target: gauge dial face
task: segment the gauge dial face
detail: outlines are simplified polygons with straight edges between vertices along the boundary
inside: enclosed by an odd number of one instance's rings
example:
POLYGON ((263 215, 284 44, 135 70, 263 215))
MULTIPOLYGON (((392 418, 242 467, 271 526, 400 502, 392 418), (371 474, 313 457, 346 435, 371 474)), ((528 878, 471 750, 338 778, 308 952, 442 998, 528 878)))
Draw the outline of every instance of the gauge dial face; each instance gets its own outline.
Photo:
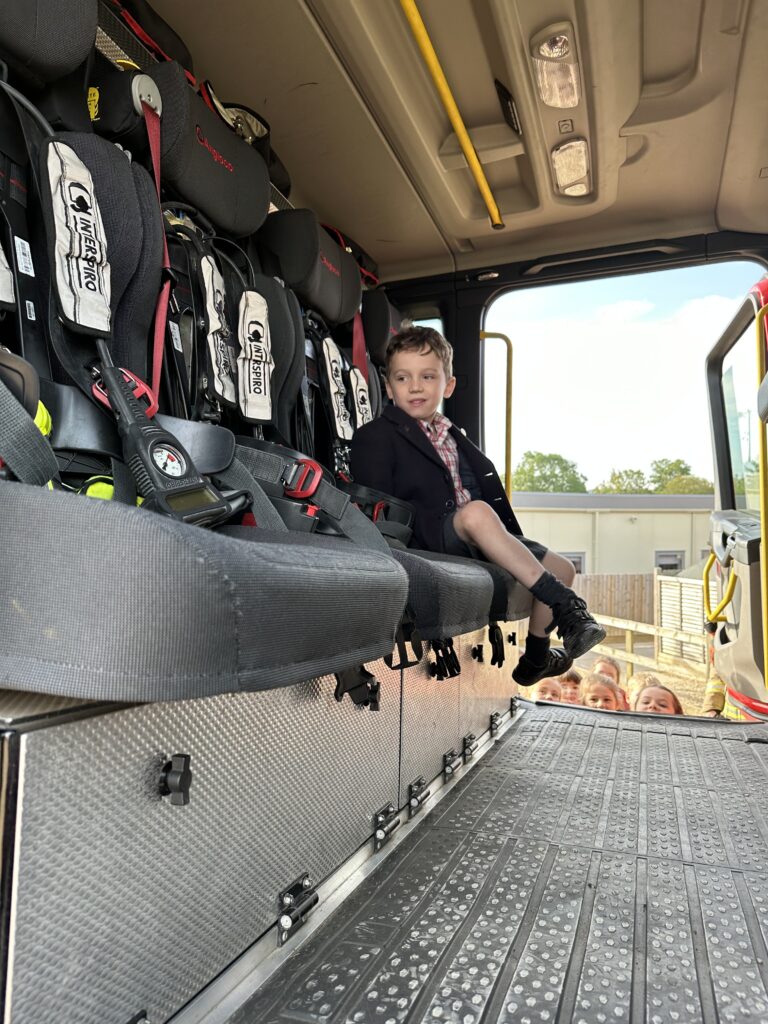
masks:
POLYGON ((152 451, 152 458, 158 468, 166 475, 170 477, 178 478, 184 475, 186 468, 185 460, 179 452, 169 445, 161 443, 156 445, 152 451))

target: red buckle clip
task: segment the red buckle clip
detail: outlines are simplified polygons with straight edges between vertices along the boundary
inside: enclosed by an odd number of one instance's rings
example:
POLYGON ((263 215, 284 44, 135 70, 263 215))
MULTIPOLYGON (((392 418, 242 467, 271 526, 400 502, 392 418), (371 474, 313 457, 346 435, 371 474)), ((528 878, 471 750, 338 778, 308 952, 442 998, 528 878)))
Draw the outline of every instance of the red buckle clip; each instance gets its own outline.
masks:
POLYGON ((302 500, 307 499, 314 495, 322 479, 323 470, 319 463, 311 459, 301 458, 296 461, 290 469, 286 469, 282 478, 285 496, 302 500))
POLYGON ((388 503, 382 500, 375 504, 372 515, 372 520, 374 523, 378 522, 380 518, 384 518, 388 503))
MULTIPOLYGON (((150 386, 129 370, 121 368, 125 382, 133 385, 133 395, 137 400, 146 399, 146 406, 144 410, 147 417, 151 418, 158 410, 158 401, 151 390, 150 386)), ((92 392, 94 397, 107 408, 111 408, 107 392, 99 376, 92 385, 92 392)))

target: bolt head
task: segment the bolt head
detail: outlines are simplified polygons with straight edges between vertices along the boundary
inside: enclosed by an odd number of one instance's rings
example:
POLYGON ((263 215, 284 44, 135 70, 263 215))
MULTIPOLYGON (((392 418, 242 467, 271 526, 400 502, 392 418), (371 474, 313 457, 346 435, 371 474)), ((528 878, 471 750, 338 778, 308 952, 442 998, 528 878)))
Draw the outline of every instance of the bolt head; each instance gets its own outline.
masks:
POLYGON ((307 889, 311 888, 312 883, 310 878, 311 877, 307 876, 303 879, 302 883, 303 889, 307 889))
POLYGON ((291 928, 293 923, 289 915, 282 915, 279 920, 279 927, 284 931, 283 938, 287 938, 287 934, 291 928))
POLYGON ((284 906, 292 906, 294 902, 294 898, 289 894, 283 895, 283 902, 282 900, 284 906))

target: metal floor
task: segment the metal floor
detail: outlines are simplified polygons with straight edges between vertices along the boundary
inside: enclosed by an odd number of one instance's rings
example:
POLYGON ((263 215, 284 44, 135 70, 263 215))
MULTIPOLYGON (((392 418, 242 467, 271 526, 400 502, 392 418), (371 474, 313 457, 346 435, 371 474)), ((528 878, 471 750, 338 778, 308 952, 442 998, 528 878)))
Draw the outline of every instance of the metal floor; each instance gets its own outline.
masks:
POLYGON ((768 728, 528 705, 499 743, 354 894, 232 1019, 232 1024, 417 1024, 585 1023, 768 1022, 768 728))

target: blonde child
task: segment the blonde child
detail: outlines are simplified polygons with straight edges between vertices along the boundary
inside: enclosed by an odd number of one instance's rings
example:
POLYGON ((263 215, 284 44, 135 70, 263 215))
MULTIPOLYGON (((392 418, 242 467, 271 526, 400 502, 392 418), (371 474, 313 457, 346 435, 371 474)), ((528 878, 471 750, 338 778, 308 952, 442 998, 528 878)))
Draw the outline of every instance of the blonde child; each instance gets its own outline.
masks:
POLYGON ((611 677, 598 673, 591 673, 582 682, 579 695, 580 703, 586 707, 596 709, 618 711, 623 710, 624 697, 620 688, 611 677))
POLYGON ((672 690, 662 685, 648 685, 637 692, 631 710, 648 713, 671 715, 685 715, 682 706, 676 694, 672 690))
POLYGON ((536 701, 557 702, 562 701, 561 685, 559 679, 554 677, 541 680, 532 687, 529 693, 529 699, 536 701))
POLYGON ((581 673, 575 669, 570 669, 557 678, 560 684, 561 692, 560 700, 565 703, 579 704, 579 692, 582 679, 581 673))
POLYGON ((650 672, 641 672, 633 675, 628 679, 627 684, 630 707, 633 707, 636 696, 645 686, 661 686, 661 682, 657 676, 650 672))

